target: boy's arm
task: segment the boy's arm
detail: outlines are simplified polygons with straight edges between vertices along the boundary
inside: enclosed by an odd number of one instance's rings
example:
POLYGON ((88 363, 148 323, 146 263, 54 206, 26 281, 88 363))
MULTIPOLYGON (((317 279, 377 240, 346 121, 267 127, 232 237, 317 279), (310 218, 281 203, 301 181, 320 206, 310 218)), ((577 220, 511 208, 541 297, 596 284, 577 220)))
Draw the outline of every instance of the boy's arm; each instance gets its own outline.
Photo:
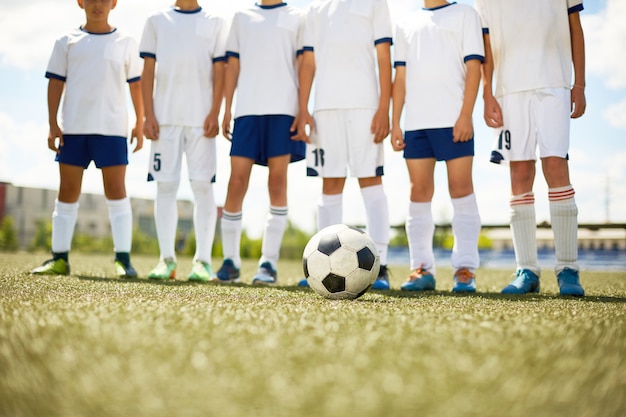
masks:
POLYGON ((148 57, 144 57, 144 64, 141 79, 141 90, 145 115, 144 132, 145 136, 149 139, 157 140, 159 136, 159 125, 154 113, 153 97, 154 81, 155 70, 156 62, 155 58, 148 57))
POLYGON ((579 12, 569 13, 570 36, 571 40, 572 56, 574 72, 574 84, 571 91, 571 118, 577 118, 582 116, 586 109, 585 84, 585 53, 584 36, 582 26, 580 20, 579 12))
POLYGON ((477 59, 472 59, 466 62, 466 75, 465 82, 463 103, 460 114, 453 128, 453 142, 465 142, 470 140, 473 136, 473 129, 472 116, 477 95, 481 78, 481 61, 477 59))
POLYGON ((136 81, 129 84, 129 88, 136 118, 136 122, 134 127, 131 132, 131 138, 130 143, 132 144, 135 138, 136 140, 136 144, 133 153, 139 151, 143 146, 144 134, 143 130, 144 126, 144 111, 141 81, 136 81))
POLYGON ((226 139, 231 140, 231 132, 230 128, 232 116, 231 115, 231 108, 240 70, 240 64, 239 59, 230 55, 225 71, 224 87, 225 105, 224 117, 222 124, 222 134, 226 139))
POLYGON ((403 65, 397 65, 395 71, 395 77, 392 90, 392 119, 391 142, 392 148, 396 151, 404 150, 405 144, 400 123, 401 116, 405 101, 406 93, 406 67, 403 65))
POLYGON ((483 96, 484 102, 484 118, 487 125, 494 128, 501 127, 503 126, 503 121, 501 109, 494 96, 492 83, 493 79, 494 66, 489 34, 483 34, 484 43, 485 57, 482 67, 483 96))
POLYGON ((221 60, 222 61, 216 61, 213 65, 213 96, 211 109, 204 122, 204 137, 213 138, 217 136, 219 132, 219 114, 224 96, 225 61, 221 60))
POLYGON ((59 148, 64 145, 62 132, 58 124, 57 117, 62 95, 65 85, 64 81, 53 78, 49 79, 47 98, 49 123, 48 144, 48 148, 52 150, 58 154, 60 152, 59 148), (59 143, 57 148, 56 142, 56 138, 59 138, 59 143))
POLYGON ((299 111, 297 119, 298 122, 296 134, 292 136, 292 139, 310 143, 310 134, 314 129, 313 119, 308 110, 308 104, 316 69, 314 52, 309 50, 305 50, 300 59, 298 75, 299 79, 299 88, 298 92, 299 104, 299 111), (308 126, 309 132, 306 131, 308 126))
POLYGON ((374 143, 381 143, 389 133, 389 107, 391 96, 392 82, 390 44, 389 42, 382 42, 376 45, 379 75, 379 81, 380 95, 378 108, 372 122, 371 130, 374 135, 374 143))

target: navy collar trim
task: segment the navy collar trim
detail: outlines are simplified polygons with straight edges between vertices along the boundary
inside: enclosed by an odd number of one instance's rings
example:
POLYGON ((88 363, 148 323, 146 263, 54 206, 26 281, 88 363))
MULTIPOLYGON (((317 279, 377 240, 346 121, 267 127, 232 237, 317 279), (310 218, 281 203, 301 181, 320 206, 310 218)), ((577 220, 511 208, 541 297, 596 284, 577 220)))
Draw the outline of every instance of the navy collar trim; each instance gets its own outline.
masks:
POLYGON ((421 10, 432 11, 438 10, 455 4, 456 4, 456 2, 452 2, 441 6, 439 6, 432 8, 424 8, 421 10))
POLYGON ((201 10, 202 12, 202 7, 198 7, 197 9, 189 10, 184 10, 174 7, 176 6, 171 6, 172 10, 179 13, 186 14, 192 14, 199 13, 201 10))
POLYGON ((117 31, 117 28, 112 28, 114 29, 109 32, 91 32, 83 28, 83 26, 80 26, 79 29, 81 31, 88 34, 93 35, 106 35, 111 34, 117 31))
POLYGON ((284 2, 274 5, 264 5, 257 3, 255 3, 256 6, 262 9, 272 9, 285 6, 288 4, 284 2))

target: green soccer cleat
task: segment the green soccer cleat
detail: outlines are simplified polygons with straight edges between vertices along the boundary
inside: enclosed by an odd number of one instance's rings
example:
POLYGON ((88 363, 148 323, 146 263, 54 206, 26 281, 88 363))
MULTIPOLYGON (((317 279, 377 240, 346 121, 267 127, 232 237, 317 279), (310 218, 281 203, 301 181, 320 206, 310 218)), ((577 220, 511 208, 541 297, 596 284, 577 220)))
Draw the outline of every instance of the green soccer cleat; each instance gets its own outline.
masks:
POLYGON ((120 260, 116 259, 114 262, 115 273, 118 278, 136 278, 138 275, 136 271, 130 262, 125 263, 120 260))
POLYGON ((66 260, 61 258, 51 259, 46 261, 40 266, 30 271, 31 274, 38 275, 70 275, 70 265, 66 260))
POLYGON ((188 281, 201 282, 207 282, 211 279, 212 273, 211 265, 209 263, 199 260, 193 261, 192 269, 188 277, 188 281))
POLYGON ((176 263, 170 258, 160 260, 156 267, 149 273, 148 278, 150 279, 163 280, 176 279, 176 263))

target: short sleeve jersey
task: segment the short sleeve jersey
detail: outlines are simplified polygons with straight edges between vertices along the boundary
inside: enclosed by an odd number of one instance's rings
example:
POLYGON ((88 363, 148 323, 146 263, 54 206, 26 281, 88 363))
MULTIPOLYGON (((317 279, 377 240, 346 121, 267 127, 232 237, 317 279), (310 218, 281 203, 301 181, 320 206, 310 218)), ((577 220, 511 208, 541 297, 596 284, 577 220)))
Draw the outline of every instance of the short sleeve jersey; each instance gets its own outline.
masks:
POLYGON ((74 30, 56 41, 46 71, 46 77, 63 81, 65 85, 60 124, 64 134, 91 134, 127 137, 129 128, 126 100, 128 88, 127 83, 139 81, 142 70, 136 40, 116 29, 109 33, 101 34, 90 33, 81 29, 74 30))
POLYGON ((225 44, 228 31, 225 20, 200 8, 192 11, 185 11, 169 7, 152 13, 146 21, 139 48, 141 57, 150 57, 156 59, 155 89, 153 98, 155 115, 160 125, 170 125, 196 127, 202 126, 206 117, 210 111, 213 99, 213 64, 225 60, 225 44))
POLYGON ((543 88, 570 88, 572 75, 572 58, 568 14, 583 10, 582 0, 475 0, 475 6, 482 19, 483 32, 489 34, 494 63, 494 81, 496 85, 496 97, 512 93, 543 88))
POLYGON ((460 113, 464 98, 466 71, 465 62, 475 59, 484 61, 484 47, 479 16, 473 8, 466 5, 452 3, 445 6, 431 9, 420 9, 397 24, 394 51, 394 66, 406 66, 405 126, 405 130, 412 130, 453 127, 460 113))
POLYGON ((376 51, 376 45, 385 42, 392 43, 392 27, 387 0, 315 0, 308 10, 304 41, 304 51, 313 51, 315 55, 315 110, 358 108, 377 109, 379 98, 376 51))
POLYGON ((239 59, 240 70, 238 79, 235 117, 255 115, 282 115, 295 116, 298 108, 298 83, 296 67, 297 55, 301 52, 304 17, 301 11, 284 3, 271 6, 258 5, 238 12, 234 15, 227 44, 227 56, 239 59))

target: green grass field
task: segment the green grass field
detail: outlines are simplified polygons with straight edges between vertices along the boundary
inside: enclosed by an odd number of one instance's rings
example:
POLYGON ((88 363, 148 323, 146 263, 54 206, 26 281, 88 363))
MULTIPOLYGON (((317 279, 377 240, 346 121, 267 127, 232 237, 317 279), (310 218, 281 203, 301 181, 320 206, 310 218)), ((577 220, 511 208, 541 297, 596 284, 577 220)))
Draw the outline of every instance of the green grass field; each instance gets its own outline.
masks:
MULTIPOLYGON (((278 416, 573 416, 606 417, 626 415, 626 273, 584 272, 582 281, 589 296, 579 299, 558 297, 554 275, 546 270, 542 279, 542 294, 529 296, 502 296, 498 290, 509 281, 511 271, 478 270, 479 293, 473 296, 452 295, 450 269, 439 268, 437 293, 370 292, 357 301, 329 301, 295 285, 302 275, 300 262, 279 263, 280 286, 272 288, 192 284, 181 281, 163 283, 109 278, 113 270, 110 256, 72 254, 72 277, 32 277, 26 272, 41 263, 45 254, 0 254, 0 416, 278 416)), ((156 261, 156 257, 135 257, 134 265, 145 275, 156 261)), ((392 266, 392 285, 397 289, 407 273, 405 266, 392 266)), ((180 258, 178 276, 187 276, 191 259, 180 258)), ((255 262, 245 263, 244 276, 254 273, 255 262)))

